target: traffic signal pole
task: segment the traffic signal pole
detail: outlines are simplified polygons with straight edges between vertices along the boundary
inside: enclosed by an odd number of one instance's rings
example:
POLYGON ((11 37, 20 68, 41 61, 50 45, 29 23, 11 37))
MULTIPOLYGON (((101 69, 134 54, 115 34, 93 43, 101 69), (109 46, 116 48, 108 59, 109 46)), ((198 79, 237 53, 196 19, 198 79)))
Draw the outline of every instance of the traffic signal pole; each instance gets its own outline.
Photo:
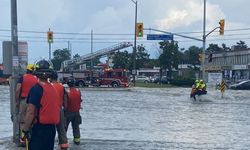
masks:
POLYGON ((137 23, 137 0, 136 1, 132 0, 132 1, 135 5, 135 27, 134 40, 133 55, 133 68, 132 72, 133 78, 133 85, 135 86, 136 81, 135 83, 136 66, 136 47, 137 43, 136 45, 137 39, 137 34, 136 36, 137 31, 136 33, 137 23))
POLYGON ((206 0, 204 0, 204 11, 203 15, 204 13, 203 20, 203 42, 202 40, 203 44, 203 48, 202 55, 203 56, 202 59, 201 68, 202 66, 202 73, 201 77, 204 81, 205 75, 205 57, 206 43, 206 0))

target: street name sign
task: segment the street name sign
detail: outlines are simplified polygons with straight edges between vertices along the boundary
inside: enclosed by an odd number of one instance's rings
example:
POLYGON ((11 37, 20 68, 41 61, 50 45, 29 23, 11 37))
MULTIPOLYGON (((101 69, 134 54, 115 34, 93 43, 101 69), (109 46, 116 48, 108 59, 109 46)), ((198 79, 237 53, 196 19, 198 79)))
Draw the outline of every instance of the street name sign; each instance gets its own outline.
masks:
POLYGON ((147 40, 173 40, 173 34, 147 34, 147 40))

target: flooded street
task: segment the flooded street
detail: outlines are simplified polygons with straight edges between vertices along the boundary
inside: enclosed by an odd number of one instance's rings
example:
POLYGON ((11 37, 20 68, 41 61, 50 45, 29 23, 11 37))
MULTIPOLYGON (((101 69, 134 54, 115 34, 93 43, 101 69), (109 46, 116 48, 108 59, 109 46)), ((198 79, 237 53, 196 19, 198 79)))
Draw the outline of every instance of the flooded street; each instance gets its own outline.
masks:
MULTIPOLYGON (((206 96, 200 97, 201 101, 197 102, 192 101, 189 97, 190 88, 163 88, 159 89, 133 88, 129 90, 107 90, 91 88, 87 89, 82 89, 83 97, 83 108, 81 112, 83 123, 80 127, 81 129, 81 136, 82 142, 81 147, 73 147, 70 149, 96 149, 100 150, 107 149, 155 149, 159 150, 172 149, 240 149, 250 149, 250 96, 250 91, 233 91, 229 90, 224 94, 224 98, 221 98, 221 93, 211 88, 206 96)), ((10 120, 9 105, 9 88, 6 86, 0 86, 1 95, 0 98, 1 103, 0 108, 0 145, 0 149, 12 149, 10 144, 12 133, 12 124, 10 120)), ((69 129, 68 136, 72 140, 72 131, 69 129)))

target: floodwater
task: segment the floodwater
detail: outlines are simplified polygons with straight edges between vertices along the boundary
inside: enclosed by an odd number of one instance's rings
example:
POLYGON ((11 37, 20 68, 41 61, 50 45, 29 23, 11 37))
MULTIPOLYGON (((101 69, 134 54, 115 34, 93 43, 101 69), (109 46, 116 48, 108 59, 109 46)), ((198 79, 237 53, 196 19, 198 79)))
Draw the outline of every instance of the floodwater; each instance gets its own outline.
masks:
MULTIPOLYGON (((249 100, 250 91, 235 91, 229 90, 225 92, 222 99, 221 93, 213 88, 209 89, 207 96, 199 97, 200 101, 193 102, 189 97, 190 88, 159 88, 154 89, 144 88, 132 88, 129 90, 121 90, 88 88, 90 89, 82 89, 83 101, 83 108, 81 112, 83 123, 80 127, 81 129, 81 146, 76 147, 71 143, 71 149, 78 150, 78 149, 103 150, 118 149, 135 150, 142 149, 151 150, 185 149, 183 150, 206 149, 230 149, 235 150, 250 149, 250 98, 249 100)), ((0 121, 0 149, 15 149, 11 143, 12 128, 12 124, 10 120, 9 105, 9 89, 5 86, 0 86, 0 121)), ((68 136, 72 141, 72 131, 68 130, 68 136)))

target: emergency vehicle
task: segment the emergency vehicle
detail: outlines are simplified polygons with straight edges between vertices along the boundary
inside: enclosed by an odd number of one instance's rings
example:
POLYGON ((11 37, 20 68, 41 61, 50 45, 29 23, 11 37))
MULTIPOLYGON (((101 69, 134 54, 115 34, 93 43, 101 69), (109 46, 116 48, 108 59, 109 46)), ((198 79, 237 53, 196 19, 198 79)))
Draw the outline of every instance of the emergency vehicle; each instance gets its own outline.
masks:
POLYGON ((82 87, 89 86, 99 86, 124 87, 128 87, 129 83, 128 72, 128 70, 124 69, 118 69, 106 68, 96 69, 96 68, 92 70, 77 71, 67 72, 58 72, 59 79, 60 79, 62 83, 66 83, 68 78, 73 77, 76 81, 76 86, 82 87))

